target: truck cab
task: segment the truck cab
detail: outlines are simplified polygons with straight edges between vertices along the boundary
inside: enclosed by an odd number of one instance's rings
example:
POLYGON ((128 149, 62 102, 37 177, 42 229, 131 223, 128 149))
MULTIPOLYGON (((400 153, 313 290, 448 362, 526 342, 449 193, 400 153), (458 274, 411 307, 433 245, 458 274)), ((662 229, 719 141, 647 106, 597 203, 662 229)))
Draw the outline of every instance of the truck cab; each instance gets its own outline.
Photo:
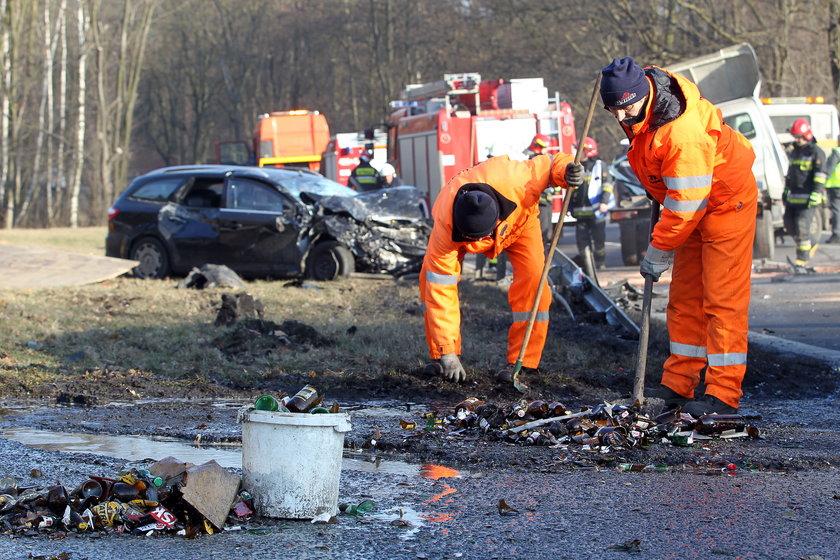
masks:
POLYGON ((216 142, 217 164, 254 165, 261 167, 302 167, 316 172, 320 171, 322 156, 330 140, 330 132, 326 117, 317 111, 301 110, 268 112, 258 116, 250 145, 243 140, 216 142))

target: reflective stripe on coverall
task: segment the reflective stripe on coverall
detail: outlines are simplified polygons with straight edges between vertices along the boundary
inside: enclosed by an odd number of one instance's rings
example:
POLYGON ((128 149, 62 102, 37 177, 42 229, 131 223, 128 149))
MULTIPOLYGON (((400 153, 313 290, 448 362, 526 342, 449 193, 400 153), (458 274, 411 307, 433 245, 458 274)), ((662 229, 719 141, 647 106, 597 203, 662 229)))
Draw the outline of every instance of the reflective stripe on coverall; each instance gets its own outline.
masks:
POLYGON ((654 228, 652 245, 662 250, 676 250, 667 314, 671 354, 664 364, 662 384, 686 397, 692 398, 703 368, 707 367, 705 382, 706 393, 734 407, 738 407, 746 365, 750 277, 757 208, 757 186, 751 169, 755 156, 750 143, 741 135, 723 123, 720 110, 701 97, 695 83, 656 67, 645 68, 651 87, 644 120, 630 127, 623 125, 631 141, 628 157, 634 171, 653 198, 664 205, 660 221, 654 228))
MULTIPOLYGON (((541 155, 525 161, 511 161, 507 155, 491 158, 454 176, 439 193, 433 208, 434 226, 425 256, 419 284, 427 341, 431 358, 439 359, 441 355, 450 353, 461 354, 460 311, 458 288, 463 260, 466 253, 482 253, 489 258, 496 258, 504 249, 513 267, 513 281, 509 290, 508 299, 513 315, 508 335, 507 359, 510 364, 517 361, 544 264, 544 250, 538 217, 538 201, 541 194, 549 185, 565 187, 565 167, 574 158, 566 153, 553 156, 541 155), (468 183, 486 183, 513 205, 508 215, 500 215, 500 221, 491 237, 476 241, 453 241, 453 202, 459 188, 468 183)), ((548 315, 551 298, 550 290, 543 288, 537 316, 523 361, 523 367, 538 368, 548 329, 548 315)))

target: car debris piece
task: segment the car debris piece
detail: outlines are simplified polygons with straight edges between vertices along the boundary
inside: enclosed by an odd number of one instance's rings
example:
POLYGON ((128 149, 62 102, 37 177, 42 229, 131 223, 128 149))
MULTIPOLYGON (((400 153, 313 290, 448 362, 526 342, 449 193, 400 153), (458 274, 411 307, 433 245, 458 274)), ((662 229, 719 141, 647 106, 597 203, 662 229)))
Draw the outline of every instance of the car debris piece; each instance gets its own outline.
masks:
POLYGON ((576 263, 561 251, 556 251, 552 259, 552 267, 548 274, 549 285, 554 299, 562 303, 566 308, 571 309, 571 303, 583 304, 589 312, 588 316, 597 316, 610 325, 619 329, 622 337, 636 339, 639 335, 639 327, 616 303, 605 291, 588 277, 576 263))
POLYGON ((221 529, 230 510, 239 489, 240 478, 221 467, 216 461, 212 460, 201 465, 190 468, 184 474, 184 484, 180 491, 184 499, 211 522, 216 529, 221 529))
POLYGON ((245 289, 245 283, 239 275, 227 266, 215 264, 205 264, 200 267, 194 267, 189 273, 185 279, 178 284, 179 288, 205 289, 216 288, 245 289))
POLYGON ((248 318, 260 320, 264 319, 265 307, 263 302, 248 293, 237 293, 233 294, 222 294, 221 299, 221 304, 216 316, 214 324, 217 326, 224 325, 232 325, 241 319, 248 318))

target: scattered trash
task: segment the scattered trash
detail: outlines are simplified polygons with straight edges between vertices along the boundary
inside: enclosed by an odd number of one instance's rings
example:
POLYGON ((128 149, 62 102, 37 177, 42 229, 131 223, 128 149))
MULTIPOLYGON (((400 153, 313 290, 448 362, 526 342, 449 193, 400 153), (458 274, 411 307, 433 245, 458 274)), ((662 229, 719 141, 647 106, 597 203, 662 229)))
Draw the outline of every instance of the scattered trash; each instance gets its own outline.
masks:
POLYGON ((640 539, 633 539, 621 544, 612 545, 606 548, 609 550, 616 550, 620 551, 636 553, 641 552, 640 539))
POLYGON ((402 430, 414 430, 420 426, 425 426, 425 431, 446 430, 454 434, 462 434, 473 431, 479 431, 493 438, 520 444, 563 447, 578 446, 583 450, 605 452, 611 449, 629 449, 659 443, 690 447, 700 440, 747 437, 757 439, 762 436, 756 427, 748 425, 746 417, 737 414, 723 415, 706 415, 697 419, 678 408, 670 409, 654 417, 649 417, 642 413, 640 407, 606 402, 574 412, 567 410, 563 403, 538 400, 530 401, 524 400, 501 406, 485 402, 475 397, 469 397, 456 405, 451 415, 439 416, 435 413, 425 413, 418 422, 405 418, 399 419, 402 430))
POLYGON ((338 506, 340 512, 350 515, 357 516, 361 516, 370 511, 375 507, 375 503, 371 499, 367 499, 357 504, 353 504, 343 503, 338 506))
POLYGON ((42 487, 20 487, 15 479, 7 477, 0 480, 0 522, 6 532, 28 536, 41 534, 110 532, 143 535, 167 533, 193 538, 199 534, 212 534, 222 529, 228 516, 240 518, 252 513, 253 502, 247 492, 242 492, 232 510, 240 485, 240 479, 213 461, 197 466, 168 457, 146 469, 126 468, 112 477, 91 476, 74 489, 69 490, 61 485, 42 487))
POLYGON ((498 508, 499 514, 503 516, 516 515, 520 512, 516 509, 509 506, 504 499, 500 499, 498 503, 498 508))
POLYGON ((253 409, 274 412, 295 413, 324 414, 336 414, 341 412, 340 405, 335 401, 329 408, 322 405, 323 397, 313 385, 306 385, 291 397, 282 391, 276 398, 271 395, 263 395, 257 398, 254 403, 253 409))
POLYGON ((200 289, 220 287, 221 288, 240 289, 245 287, 245 284, 241 277, 228 267, 224 265, 206 264, 198 268, 193 268, 184 280, 178 284, 178 288, 185 288, 200 289))
POLYGON ((339 522, 336 516, 329 511, 326 511, 320 514, 319 514, 312 518, 311 523, 314 524, 336 524, 339 522))

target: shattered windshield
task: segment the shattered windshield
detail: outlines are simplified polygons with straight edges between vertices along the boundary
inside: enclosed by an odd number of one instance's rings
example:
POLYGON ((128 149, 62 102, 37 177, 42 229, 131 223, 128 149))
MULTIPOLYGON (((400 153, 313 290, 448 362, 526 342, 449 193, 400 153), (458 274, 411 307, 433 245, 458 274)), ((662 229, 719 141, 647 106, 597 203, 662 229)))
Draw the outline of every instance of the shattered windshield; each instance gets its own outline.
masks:
POLYGON ((272 174, 272 179, 278 184, 285 188, 295 198, 300 199, 300 194, 303 192, 321 196, 340 196, 349 197, 356 196, 357 192, 339 183, 318 175, 305 174, 293 175, 286 173, 280 175, 272 174))

